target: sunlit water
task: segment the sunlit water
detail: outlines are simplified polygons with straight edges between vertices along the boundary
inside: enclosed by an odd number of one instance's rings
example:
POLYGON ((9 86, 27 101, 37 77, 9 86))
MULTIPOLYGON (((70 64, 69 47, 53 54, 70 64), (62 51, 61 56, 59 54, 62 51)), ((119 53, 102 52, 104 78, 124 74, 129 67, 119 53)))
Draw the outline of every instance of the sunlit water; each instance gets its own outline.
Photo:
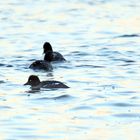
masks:
POLYGON ((123 140, 139 140, 140 122, 140 41, 140 7, 139 0, 130 0, 126 1, 118 0, 57 0, 40 0, 36 1, 32 0, 28 1, 12 0, 0 1, 0 93, 0 140, 23 140, 27 139, 36 140, 123 140), (65 63, 53 64, 54 68, 52 72, 38 71, 33 71, 28 68, 31 63, 36 59, 43 59, 42 46, 45 41, 50 42, 53 46, 54 50, 61 52, 68 61, 65 63), (23 86, 30 74, 35 74, 39 76, 41 80, 60 80, 72 88, 53 90, 42 89, 33 93, 29 86, 23 86))

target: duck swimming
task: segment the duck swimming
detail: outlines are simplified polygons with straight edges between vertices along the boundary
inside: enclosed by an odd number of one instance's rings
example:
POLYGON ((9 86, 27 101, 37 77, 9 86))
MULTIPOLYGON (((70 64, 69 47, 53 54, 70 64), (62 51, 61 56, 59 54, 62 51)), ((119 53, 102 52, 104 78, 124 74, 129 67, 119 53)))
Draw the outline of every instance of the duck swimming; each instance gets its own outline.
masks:
POLYGON ((51 63, 50 64, 51 60, 52 62, 53 56, 51 52, 47 52, 45 55, 44 60, 37 60, 30 65, 29 68, 36 70, 34 69, 41 69, 45 70, 50 71, 53 69, 51 63))
POLYGON ((61 54, 58 52, 53 51, 51 44, 49 42, 45 42, 43 46, 43 53, 46 54, 47 52, 51 52, 53 56, 52 62, 53 61, 66 61, 62 54, 61 54))
POLYGON ((27 83, 23 84, 26 85, 31 85, 32 90, 33 89, 48 88, 70 88, 68 86, 63 83, 59 81, 53 81, 55 80, 51 81, 43 81, 41 82, 39 78, 37 77, 39 76, 34 75, 30 75, 28 79, 27 83))

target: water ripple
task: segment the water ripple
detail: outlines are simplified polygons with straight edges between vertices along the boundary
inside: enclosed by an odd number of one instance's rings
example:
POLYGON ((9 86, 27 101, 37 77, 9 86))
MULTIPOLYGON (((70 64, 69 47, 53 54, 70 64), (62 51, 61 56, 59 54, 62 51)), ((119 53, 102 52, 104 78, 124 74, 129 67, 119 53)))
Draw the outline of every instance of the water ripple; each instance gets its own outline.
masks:
POLYGON ((5 81, 1 80, 0 79, 0 84, 5 83, 5 81))
POLYGON ((37 98, 34 100, 64 100, 64 101, 73 99, 75 97, 68 95, 59 95, 61 96, 49 97, 45 97, 37 98))
POLYGON ((121 118, 140 118, 140 114, 128 113, 124 113, 122 114, 114 114, 113 116, 121 118))
POLYGON ((139 107, 140 105, 136 104, 124 103, 114 103, 110 104, 110 105, 118 107, 139 107))
POLYGON ((135 37, 139 37, 139 34, 126 34, 118 36, 120 38, 124 38, 135 37))
POLYGON ((117 61, 121 61, 127 63, 134 63, 136 61, 129 59, 125 59, 123 58, 117 59, 116 58, 112 60, 117 61))
POLYGON ((0 109, 12 109, 12 107, 10 106, 0 106, 0 109))
POLYGON ((4 64, 0 63, 0 67, 5 67, 3 66, 8 67, 13 67, 13 66, 8 64, 4 64))
POLYGON ((85 68, 83 67, 94 68, 105 68, 105 66, 92 65, 76 65, 76 67, 80 67, 85 68))
POLYGON ((75 107, 71 109, 69 109, 69 111, 73 111, 84 110, 93 110, 93 107, 89 106, 85 106, 81 105, 82 106, 75 107))

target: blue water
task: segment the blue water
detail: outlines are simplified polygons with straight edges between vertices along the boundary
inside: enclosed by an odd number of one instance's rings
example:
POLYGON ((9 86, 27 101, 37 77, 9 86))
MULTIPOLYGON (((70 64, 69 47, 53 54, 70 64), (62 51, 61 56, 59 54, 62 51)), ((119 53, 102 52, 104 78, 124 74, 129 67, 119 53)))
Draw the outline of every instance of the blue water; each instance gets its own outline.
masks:
POLYGON ((139 140, 140 122, 140 69, 140 7, 139 0, 130 0, 126 1, 118 0, 64 0, 60 1, 56 0, 40 0, 36 1, 32 0, 28 1, 10 0, 0 2, 0 67, 0 140, 55 140, 139 140), (66 63, 53 64, 54 68, 52 72, 34 71, 28 68, 31 63, 37 59, 43 59, 42 46, 45 41, 51 42, 54 50, 62 53, 67 60, 66 63), (27 86, 22 86, 31 74, 38 75, 41 80, 59 80, 71 87, 68 89, 60 89, 56 90, 44 89, 34 92, 27 86))

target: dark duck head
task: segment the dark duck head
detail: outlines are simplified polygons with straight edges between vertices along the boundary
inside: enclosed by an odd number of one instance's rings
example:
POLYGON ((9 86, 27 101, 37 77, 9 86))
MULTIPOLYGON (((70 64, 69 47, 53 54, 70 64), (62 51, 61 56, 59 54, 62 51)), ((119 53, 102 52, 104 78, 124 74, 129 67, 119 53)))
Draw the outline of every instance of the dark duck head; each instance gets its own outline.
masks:
POLYGON ((36 86, 39 85, 41 83, 39 78, 35 75, 30 75, 32 76, 29 76, 27 83, 23 84, 26 85, 36 86))
POLYGON ((43 53, 52 52, 53 52, 53 50, 51 44, 49 42, 45 42, 43 46, 43 53))

